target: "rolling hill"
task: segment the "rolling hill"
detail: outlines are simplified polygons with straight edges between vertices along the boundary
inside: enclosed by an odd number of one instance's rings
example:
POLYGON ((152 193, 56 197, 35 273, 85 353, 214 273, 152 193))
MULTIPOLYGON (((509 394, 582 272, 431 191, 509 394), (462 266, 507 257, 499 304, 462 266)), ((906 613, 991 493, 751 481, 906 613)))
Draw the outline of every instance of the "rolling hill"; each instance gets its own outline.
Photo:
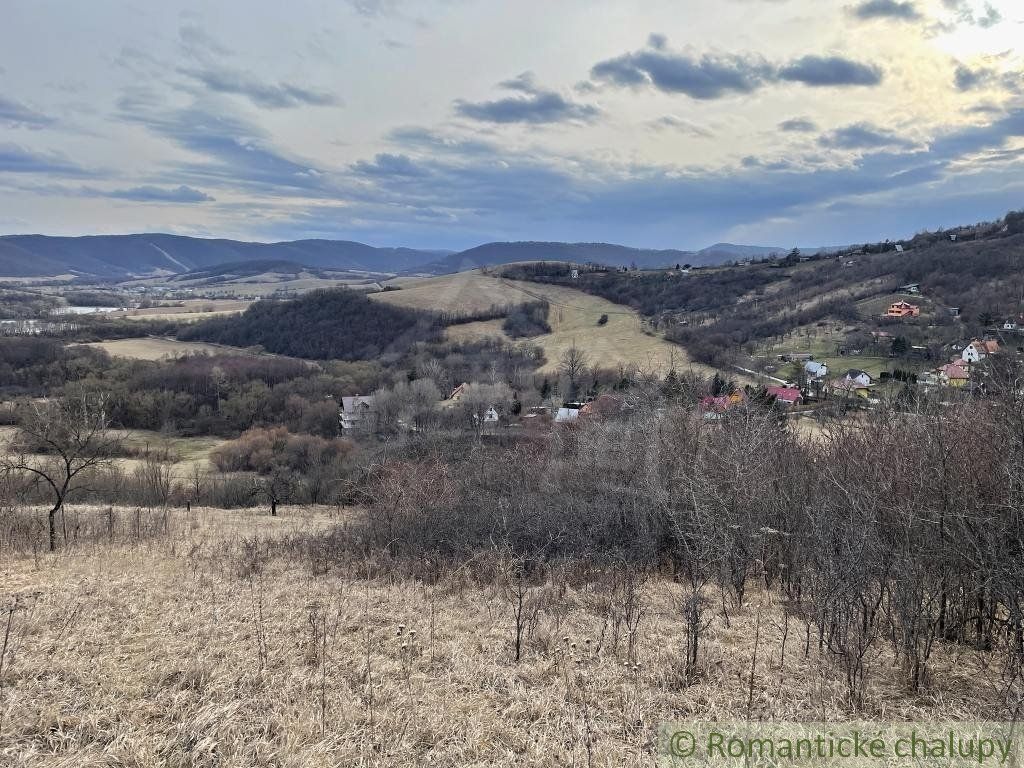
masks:
POLYGON ((180 274, 196 270, 247 261, 287 261, 310 267, 392 273, 415 269, 447 255, 446 251, 425 251, 403 248, 378 248, 352 241, 311 240, 271 243, 244 242, 224 239, 205 239, 161 234, 70 237, 52 237, 40 235, 12 235, 0 237, 0 275, 18 277, 69 274, 117 279, 156 274, 180 274))
POLYGON ((149 234, 54 237, 39 235, 0 235, 0 277, 43 277, 69 274, 81 277, 124 280, 136 277, 179 275, 247 262, 288 263, 314 269, 340 270, 381 274, 449 274, 482 267, 527 261, 556 261, 589 262, 618 267, 658 268, 683 263, 705 266, 722 264, 734 260, 785 252, 789 249, 720 243, 698 251, 642 249, 607 243, 520 242, 492 242, 459 252, 397 248, 379 248, 353 241, 313 240, 267 243, 197 238, 155 233, 149 234))

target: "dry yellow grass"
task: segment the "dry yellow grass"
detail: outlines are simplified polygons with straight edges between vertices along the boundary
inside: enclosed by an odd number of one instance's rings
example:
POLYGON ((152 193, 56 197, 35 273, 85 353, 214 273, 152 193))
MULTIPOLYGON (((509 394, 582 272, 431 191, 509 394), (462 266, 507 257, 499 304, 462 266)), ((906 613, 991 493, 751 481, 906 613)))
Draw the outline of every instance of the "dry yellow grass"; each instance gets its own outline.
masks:
POLYGON ((238 348, 199 342, 185 342, 172 339, 146 337, 148 338, 133 338, 91 343, 82 345, 99 348, 116 357, 154 361, 175 357, 185 354, 201 353, 214 355, 221 354, 238 354, 244 351, 238 348))
MULTIPOLYGON (((169 465, 171 476, 177 482, 187 484, 197 466, 202 472, 214 472, 215 468, 210 459, 211 453, 226 441, 218 437, 168 437, 157 432, 144 430, 115 430, 114 432, 123 436, 125 446, 132 455, 128 457, 117 457, 112 462, 128 473, 144 465, 146 454, 168 459, 162 463, 169 465)), ((17 426, 0 426, 0 452, 6 451, 17 434, 17 426)), ((39 461, 43 461, 43 457, 39 455, 39 461)))
MULTIPOLYGON (((843 720, 842 675, 812 637, 805 657, 803 625, 766 593, 755 593, 725 621, 715 614, 703 646, 698 679, 687 686, 682 679, 683 630, 677 606, 681 587, 666 579, 648 585, 637 647, 638 667, 625 664, 624 644, 613 647, 600 588, 549 586, 519 664, 512 660, 510 606, 500 589, 453 578, 432 586, 395 577, 360 579, 361 562, 336 563, 325 573, 315 573, 291 556, 265 557, 266 548, 285 533, 317 531, 340 520, 334 511, 285 508, 277 520, 258 510, 169 512, 166 533, 134 542, 128 525, 115 543, 83 543, 55 556, 16 556, 0 549, 0 605, 20 596, 0 691, 0 764, 22 768, 45 766, 402 766, 652 766, 657 724, 670 718, 843 720), (751 696, 748 700, 757 623, 761 629, 751 696)), ((913 697, 903 693, 884 647, 868 655, 870 682, 864 715, 872 719, 992 718, 998 670, 985 668, 972 653, 939 648, 930 667, 936 688, 913 697)))
MULTIPOLYGON (((612 368, 622 365, 636 364, 646 371, 665 373, 673 363, 680 369, 693 368, 706 375, 713 375, 712 369, 690 361, 684 349, 664 340, 658 333, 648 330, 640 315, 632 309, 571 288, 516 281, 509 281, 472 271, 435 278, 401 280, 402 290, 375 294, 371 298, 413 308, 469 312, 485 310, 494 305, 515 304, 543 299, 551 304, 549 319, 553 333, 527 339, 527 343, 539 345, 544 349, 547 361, 541 372, 555 371, 564 352, 575 344, 586 353, 591 364, 612 368), (606 325, 597 325, 603 314, 609 315, 606 325)), ((505 337, 500 322, 486 321, 451 327, 448 332, 450 339, 463 340, 492 336, 505 337)))
POLYGON ((112 318, 147 320, 180 320, 195 321, 212 317, 240 313, 249 307, 252 302, 245 300, 217 299, 196 299, 183 301, 177 306, 160 306, 141 309, 133 309, 108 313, 104 316, 112 318))
POLYGON ((478 270, 430 278, 406 278, 390 281, 389 285, 400 286, 401 290, 384 292, 370 295, 372 299, 421 310, 440 310, 456 312, 474 312, 486 310, 492 306, 519 303, 530 300, 530 298, 498 278, 483 274, 478 270))

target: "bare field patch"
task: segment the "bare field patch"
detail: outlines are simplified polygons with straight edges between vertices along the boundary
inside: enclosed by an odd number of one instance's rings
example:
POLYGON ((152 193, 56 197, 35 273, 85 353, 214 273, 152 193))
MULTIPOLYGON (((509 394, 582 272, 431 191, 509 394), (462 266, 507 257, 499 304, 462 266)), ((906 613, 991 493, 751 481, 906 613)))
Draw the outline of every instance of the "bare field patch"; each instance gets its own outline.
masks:
POLYGON ((483 274, 478 270, 430 278, 408 278, 391 281, 387 285, 400 286, 401 290, 371 294, 372 299, 420 310, 441 310, 453 312, 475 312, 487 310, 494 305, 520 303, 531 300, 521 292, 511 288, 511 284, 494 277, 483 274))
POLYGON ((191 321, 229 314, 236 314, 242 312, 253 303, 248 300, 222 299, 198 299, 181 301, 178 305, 159 306, 106 313, 106 317, 115 318, 149 320, 184 320, 191 321))
POLYGON ((114 340, 101 342, 93 342, 82 345, 101 349, 116 357, 155 361, 179 356, 185 354, 208 354, 213 355, 236 354, 245 354, 244 349, 200 342, 185 342, 172 339, 146 337, 114 340))
POLYGON ((503 328, 504 321, 500 319, 491 320, 460 324, 448 327, 446 331, 446 337, 452 342, 470 342, 488 338, 499 338, 506 341, 510 340, 503 328))
MULTIPOLYGON (((0 599, 17 601, 0 692, 0 763, 23 768, 54 765, 299 766, 371 765, 384 767, 417 765, 650 766, 658 723, 671 719, 841 720, 847 717, 836 660, 816 642, 804 643, 802 623, 770 594, 755 590, 724 619, 711 618, 697 673, 688 683, 683 679, 683 629, 677 606, 681 585, 657 577, 641 589, 644 608, 631 661, 623 634, 611 628, 600 584, 539 585, 546 598, 528 630, 521 662, 513 661, 510 605, 502 587, 455 576, 431 585, 393 575, 363 579, 361 563, 326 559, 317 567, 291 554, 289 536, 314 536, 345 520, 350 511, 284 509, 277 519, 260 510, 116 511, 108 544, 105 510, 95 509, 97 537, 52 556, 4 556, 0 561, 0 599)), ((871 655, 872 675, 862 717, 893 720, 984 719, 999 682, 999 669, 985 667, 977 654, 937 648, 929 665, 937 689, 916 697, 905 694, 888 654, 871 655)))

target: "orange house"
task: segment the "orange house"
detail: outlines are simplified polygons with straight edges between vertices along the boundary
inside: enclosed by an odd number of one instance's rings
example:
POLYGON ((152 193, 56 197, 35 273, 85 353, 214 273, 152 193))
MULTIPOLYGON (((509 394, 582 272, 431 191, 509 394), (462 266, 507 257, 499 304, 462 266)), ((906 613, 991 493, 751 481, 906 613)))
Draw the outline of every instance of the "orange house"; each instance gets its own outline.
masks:
POLYGON ((920 314, 920 307, 904 301, 900 301, 891 304, 886 314, 886 317, 898 318, 911 317, 918 317, 920 314))

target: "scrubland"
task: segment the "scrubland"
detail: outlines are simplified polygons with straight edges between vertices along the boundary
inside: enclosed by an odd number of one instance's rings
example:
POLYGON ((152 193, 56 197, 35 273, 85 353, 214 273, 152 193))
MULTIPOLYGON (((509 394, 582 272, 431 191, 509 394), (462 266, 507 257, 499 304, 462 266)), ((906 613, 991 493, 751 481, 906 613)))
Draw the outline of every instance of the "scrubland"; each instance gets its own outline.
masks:
MULTIPOLYGON (((517 599, 517 582, 483 554, 425 580, 379 554, 340 557, 331 548, 330 530, 346 527, 365 513, 360 509, 286 507, 275 519, 262 510, 141 510, 80 506, 68 510, 68 540, 60 553, 45 554, 32 509, 0 511, 0 639, 0 764, 15 766, 214 766, 443 765, 636 766, 653 764, 657 723, 671 719, 842 720, 848 713, 841 670, 797 605, 754 585, 742 597, 710 591, 706 636, 698 667, 686 670, 680 586, 668 573, 552 566, 517 599), (516 626, 521 627, 521 654, 516 662, 516 626)), ((872 671, 859 717, 870 719, 994 718, 1002 687, 1001 668, 991 655, 940 642, 932 657, 928 689, 910 694, 885 645, 879 643, 864 660, 872 671)))

